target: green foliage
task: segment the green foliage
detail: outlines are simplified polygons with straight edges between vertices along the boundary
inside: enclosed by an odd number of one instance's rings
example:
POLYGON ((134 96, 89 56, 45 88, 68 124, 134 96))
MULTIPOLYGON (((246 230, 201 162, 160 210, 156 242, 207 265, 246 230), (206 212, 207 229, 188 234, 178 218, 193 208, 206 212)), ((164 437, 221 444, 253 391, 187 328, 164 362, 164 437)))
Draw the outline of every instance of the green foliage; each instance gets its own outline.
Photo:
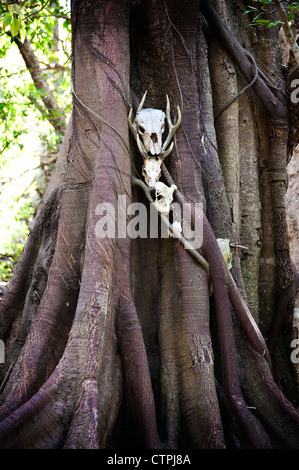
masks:
MULTIPOLYGON (((245 13, 250 15, 252 17, 251 24, 257 26, 261 26, 265 25, 268 27, 272 27, 283 23, 279 20, 271 20, 265 17, 266 10, 268 6, 274 4, 273 0, 252 0, 252 5, 247 5, 247 9, 245 13)), ((292 23, 294 19, 294 14, 299 8, 299 1, 288 1, 287 4, 287 9, 286 11, 289 23, 292 23)))
POLYGON ((70 72, 70 24, 67 0, 55 1, 30 1, 0 3, 0 178, 0 281, 7 281, 20 254, 32 225, 37 206, 45 186, 40 182, 47 158, 52 159, 63 137, 51 125, 48 120, 48 113, 42 100, 43 90, 37 90, 16 45, 17 40, 24 42, 26 36, 31 44, 43 70, 43 75, 50 87, 62 113, 67 117, 71 109, 70 72))
POLYGON ((21 253, 30 230, 30 223, 34 214, 34 209, 29 202, 33 195, 28 191, 25 196, 19 199, 11 196, 9 205, 0 202, 0 219, 1 229, 0 244, 1 248, 0 259, 0 272, 2 281, 7 281, 10 277, 15 264, 21 253))
MULTIPOLYGON (((70 25, 67 15, 67 2, 52 1, 48 0, 41 1, 25 0, 26 1, 12 3, 8 2, 1 5, 0 8, 0 29, 5 33, 9 31, 12 37, 17 37, 22 42, 24 42, 27 33, 33 24, 37 24, 37 19, 42 21, 50 18, 65 17, 65 22, 64 27, 69 29, 70 25)), ((51 20, 43 25, 49 31, 51 20)))
POLYGON ((14 3, 7 6, 8 11, 2 14, 0 18, 0 26, 3 32, 9 31, 13 37, 19 35, 19 39, 24 42, 26 35, 25 20, 22 16, 23 11, 22 6, 16 3, 14 3))

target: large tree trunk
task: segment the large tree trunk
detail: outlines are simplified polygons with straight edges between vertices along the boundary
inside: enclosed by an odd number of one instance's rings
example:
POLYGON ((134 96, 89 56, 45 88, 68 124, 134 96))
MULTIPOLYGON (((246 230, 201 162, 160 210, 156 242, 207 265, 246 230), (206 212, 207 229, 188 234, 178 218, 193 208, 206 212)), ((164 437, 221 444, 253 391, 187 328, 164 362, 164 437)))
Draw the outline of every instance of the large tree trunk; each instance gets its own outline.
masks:
MULTIPOLYGON (((296 291, 295 277, 289 253, 285 214, 285 157, 287 152, 288 120, 282 93, 275 94, 263 74, 257 75, 258 64, 281 79, 277 29, 268 30, 267 43, 255 45, 242 1, 214 2, 215 10, 208 1, 142 0, 135 2, 111 0, 76 1, 72 5, 73 35, 73 75, 74 105, 72 117, 54 174, 39 209, 36 222, 1 305, 0 332, 5 343, 6 361, 1 371, 0 447, 5 448, 262 448, 299 446, 299 417, 293 405, 295 384, 282 391, 272 377, 273 370, 280 386, 287 380, 292 384, 292 369, 288 356, 283 367, 276 367, 275 348, 280 325, 296 291), (175 137, 175 149, 162 166, 164 182, 177 184, 177 203, 192 202, 191 219, 194 226, 198 214, 194 203, 203 203, 203 243, 200 254, 208 261, 209 272, 174 238, 161 239, 120 237, 104 238, 97 236, 97 223, 102 215, 100 203, 110 203, 117 211, 119 196, 126 196, 126 209, 133 200, 147 203, 140 185, 131 189, 131 174, 140 179, 142 160, 129 134, 127 118, 130 103, 136 106, 147 89, 146 107, 165 109, 165 95, 182 110, 182 124, 175 137), (244 254, 234 248, 232 273, 228 271, 216 239, 222 237, 248 247, 244 254), (257 326, 266 334, 271 324, 270 353, 257 326), (224 107, 248 82, 251 86, 228 107, 224 107)), ((266 33, 260 30, 254 32, 264 38, 266 33)), ((284 343, 278 348, 285 353, 284 343)))

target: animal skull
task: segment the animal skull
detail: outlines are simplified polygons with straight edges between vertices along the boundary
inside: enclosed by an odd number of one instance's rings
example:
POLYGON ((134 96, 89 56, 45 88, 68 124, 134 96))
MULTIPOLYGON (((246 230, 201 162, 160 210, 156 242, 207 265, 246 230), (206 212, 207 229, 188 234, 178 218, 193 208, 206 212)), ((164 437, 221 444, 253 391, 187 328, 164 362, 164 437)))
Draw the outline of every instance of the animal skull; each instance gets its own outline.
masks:
POLYGON ((160 160, 164 160, 172 151, 174 144, 172 141, 173 136, 179 127, 181 122, 181 115, 180 108, 177 106, 178 116, 177 122, 173 124, 170 114, 170 102, 168 97, 166 94, 166 114, 161 110, 149 108, 143 110, 143 106, 146 98, 147 92, 145 92, 139 105, 137 110, 135 119, 132 122, 132 116, 133 110, 131 106, 128 117, 128 122, 133 135, 136 141, 139 150, 144 160, 150 158, 149 151, 151 155, 158 155, 160 160), (164 131, 164 125, 165 118, 166 116, 168 128, 168 135, 162 145, 162 135, 164 131))
POLYGON ((173 195, 174 191, 178 188, 174 184, 169 187, 163 183, 159 181, 158 181, 155 186, 156 194, 156 199, 154 203, 155 206, 159 212, 165 215, 167 215, 168 214, 170 210, 170 206, 173 200, 173 195))
POLYGON ((162 160, 160 159, 156 159, 155 157, 151 157, 149 158, 144 160, 142 173, 144 177, 146 183, 150 188, 154 188, 159 179, 161 175, 161 170, 162 160))
POLYGON ((150 152, 151 155, 158 155, 161 153, 162 141, 162 135, 165 129, 165 114, 162 110, 147 108, 139 111, 136 115, 136 119, 137 129, 138 133, 142 136, 143 144, 147 152, 150 152))

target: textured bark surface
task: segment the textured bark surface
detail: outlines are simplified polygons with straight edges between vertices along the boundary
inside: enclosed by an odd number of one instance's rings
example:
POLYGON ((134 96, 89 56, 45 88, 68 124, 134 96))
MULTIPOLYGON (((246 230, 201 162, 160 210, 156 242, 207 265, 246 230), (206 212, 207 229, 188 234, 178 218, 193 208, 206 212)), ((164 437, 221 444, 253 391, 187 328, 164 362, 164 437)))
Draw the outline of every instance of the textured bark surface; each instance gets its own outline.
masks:
POLYGON ((73 34, 73 112, 54 174, 40 206, 36 222, 0 307, 0 332, 6 347, 6 363, 1 365, 0 426, 0 448, 299 448, 299 418, 296 408, 296 385, 286 347, 288 338, 277 346, 277 334, 271 336, 271 358, 264 337, 271 324, 281 326, 296 291, 285 219, 285 174, 288 139, 287 104, 281 92, 276 95, 263 74, 255 75, 259 67, 272 70, 277 88, 284 82, 280 70, 277 29, 252 31, 243 1, 224 2, 165 0, 116 1, 75 1, 72 6, 73 34), (178 203, 191 202, 191 220, 194 227, 198 216, 203 219, 203 244, 200 251, 209 264, 209 274, 177 240, 126 237, 98 238, 99 203, 111 203, 117 212, 118 197, 125 194, 127 207, 132 201, 148 202, 140 186, 131 186, 131 175, 141 179, 142 160, 129 133, 127 117, 130 104, 136 109, 145 89, 148 93, 145 107, 164 109, 168 93, 173 110, 179 104, 183 121, 176 134, 174 150, 164 163, 162 180, 179 188, 174 194, 178 203), (233 270, 229 273, 216 240, 220 236, 233 242, 233 270), (195 209, 195 203, 203 203, 204 213, 195 209), (229 103, 248 84, 246 91, 229 103), (266 42, 255 51, 262 37, 266 42))
POLYGON ((288 165, 287 169, 288 175, 288 188, 286 196, 287 200, 287 216, 288 226, 290 245, 290 249, 292 258, 298 270, 299 268, 299 215, 298 210, 299 184, 299 148, 296 148, 292 159, 288 165))

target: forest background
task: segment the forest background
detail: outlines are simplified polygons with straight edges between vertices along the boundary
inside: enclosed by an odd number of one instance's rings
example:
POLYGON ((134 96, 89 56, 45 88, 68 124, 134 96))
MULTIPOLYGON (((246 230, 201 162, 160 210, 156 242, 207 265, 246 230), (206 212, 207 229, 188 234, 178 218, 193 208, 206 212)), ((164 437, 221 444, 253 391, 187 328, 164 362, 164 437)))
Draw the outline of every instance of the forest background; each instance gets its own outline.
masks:
POLYGON ((65 126, 71 111, 70 61, 71 45, 70 8, 68 0, 35 2, 28 1, 16 3, 8 2, 0 2, 0 24, 1 28, 0 41, 0 215, 0 295, 3 293, 32 226, 36 211, 53 169, 64 133, 65 126), (35 64, 35 74, 33 78, 29 71, 30 60, 35 64), (53 103, 44 102, 49 87, 53 103))

